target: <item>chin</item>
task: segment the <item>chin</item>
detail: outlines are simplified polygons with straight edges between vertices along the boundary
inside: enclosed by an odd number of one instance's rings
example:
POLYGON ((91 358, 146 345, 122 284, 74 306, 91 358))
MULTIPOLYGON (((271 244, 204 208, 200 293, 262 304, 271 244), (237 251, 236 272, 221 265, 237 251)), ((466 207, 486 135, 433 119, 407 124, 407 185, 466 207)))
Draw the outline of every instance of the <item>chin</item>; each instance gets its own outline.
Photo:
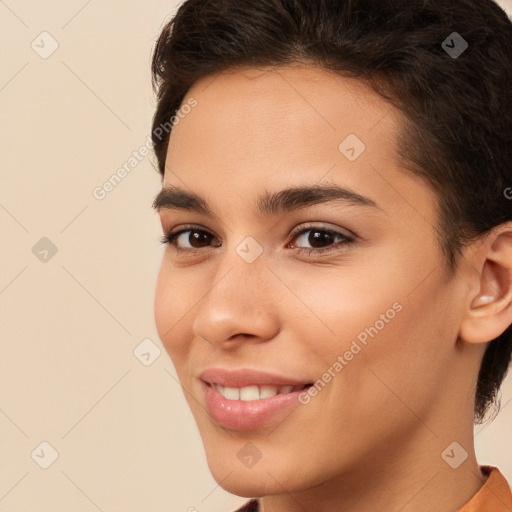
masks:
POLYGON ((267 473, 262 473, 254 474, 252 469, 242 470, 234 470, 230 473, 224 471, 223 465, 223 471, 216 473, 214 465, 210 470, 215 481, 226 491, 234 495, 246 498, 250 498, 282 493, 282 487, 278 485, 274 479, 267 473))
POLYGON ((248 498, 279 494, 285 489, 292 492, 301 490, 308 483, 299 481, 296 468, 286 463, 281 467, 268 457, 264 462, 263 458, 252 467, 248 468, 243 466, 237 458, 233 460, 231 454, 212 454, 207 452, 207 458, 208 466, 213 478, 225 491, 238 496, 248 498))
POLYGON ((263 483, 257 482, 248 478, 242 479, 236 476, 231 475, 222 481, 220 481, 215 478, 216 482, 227 492, 240 497, 247 498, 261 497, 266 495, 278 493, 278 490, 270 490, 265 487, 263 483))

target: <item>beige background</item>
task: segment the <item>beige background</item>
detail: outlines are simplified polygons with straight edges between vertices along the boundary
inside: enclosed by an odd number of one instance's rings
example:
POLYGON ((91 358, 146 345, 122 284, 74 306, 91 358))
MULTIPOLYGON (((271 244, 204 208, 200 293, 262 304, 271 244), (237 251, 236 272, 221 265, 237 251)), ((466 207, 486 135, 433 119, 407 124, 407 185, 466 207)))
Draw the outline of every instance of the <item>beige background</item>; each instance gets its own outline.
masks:
MULTIPOLYGON (((158 219, 149 206, 161 184, 148 156, 138 163, 124 179, 100 201, 92 194, 147 141, 155 102, 150 85, 150 54, 161 26, 179 3, 174 1, 110 0, 34 1, 0 0, 0 141, 1 157, 0 210, 1 247, 0 284, 0 511, 149 512, 172 511, 229 512, 246 500, 224 492, 209 474, 199 436, 169 360, 158 339, 153 318, 154 284, 162 252, 158 219), (146 363, 162 352, 148 367, 135 357, 134 349, 148 338, 140 350, 146 363), (48 442, 59 456, 46 470, 39 466, 51 463, 51 449, 39 443, 48 442), (45 236, 58 250, 53 256, 47 241, 39 242, 45 236), (57 42, 55 53, 45 56, 57 42)), ((503 410, 493 424, 475 429, 479 462, 497 464, 512 482, 512 445, 510 441, 512 381, 509 377, 503 390, 503 410)))

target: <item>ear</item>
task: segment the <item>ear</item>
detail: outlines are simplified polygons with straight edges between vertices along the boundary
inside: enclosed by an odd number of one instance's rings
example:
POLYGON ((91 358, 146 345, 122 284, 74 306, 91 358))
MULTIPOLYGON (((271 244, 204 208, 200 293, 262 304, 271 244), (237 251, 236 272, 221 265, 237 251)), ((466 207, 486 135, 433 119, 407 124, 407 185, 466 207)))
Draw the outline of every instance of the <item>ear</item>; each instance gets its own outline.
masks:
POLYGON ((460 328, 459 337, 464 341, 470 343, 482 343, 491 341, 501 335, 512 323, 512 221, 495 227, 487 234, 483 242, 478 247, 467 259, 470 267, 471 279, 475 279, 475 284, 467 297, 467 305, 460 328))

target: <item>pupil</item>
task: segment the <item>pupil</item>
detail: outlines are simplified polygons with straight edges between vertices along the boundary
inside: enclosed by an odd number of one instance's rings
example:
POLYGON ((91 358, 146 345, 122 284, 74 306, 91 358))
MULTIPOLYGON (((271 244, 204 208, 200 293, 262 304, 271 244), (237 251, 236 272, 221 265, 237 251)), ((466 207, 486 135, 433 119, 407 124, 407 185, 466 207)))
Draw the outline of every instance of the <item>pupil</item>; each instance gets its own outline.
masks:
POLYGON ((199 242, 199 248, 201 245, 201 239, 203 239, 202 241, 208 242, 208 233, 206 233, 192 232, 191 235, 193 239, 193 241, 188 240, 190 242, 192 246, 197 247, 194 243, 195 242, 199 242))
POLYGON ((322 231, 312 231, 310 236, 309 243, 315 248, 319 241, 321 245, 323 242, 328 244, 331 243, 330 238, 332 238, 332 235, 330 233, 322 231))

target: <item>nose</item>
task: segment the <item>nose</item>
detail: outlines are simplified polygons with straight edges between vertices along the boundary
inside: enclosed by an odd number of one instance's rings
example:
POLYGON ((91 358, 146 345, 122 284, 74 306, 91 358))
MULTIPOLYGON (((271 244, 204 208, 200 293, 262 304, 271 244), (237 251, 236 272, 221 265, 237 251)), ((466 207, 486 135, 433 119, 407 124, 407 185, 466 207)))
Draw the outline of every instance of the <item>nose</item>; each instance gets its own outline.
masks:
POLYGON ((211 344, 226 349, 235 348, 242 343, 252 342, 257 343, 272 339, 279 331, 277 304, 278 299, 275 278, 265 263, 264 253, 255 260, 249 263, 232 248, 222 256, 212 274, 210 288, 196 308, 196 315, 193 321, 193 329, 196 335, 211 344))

